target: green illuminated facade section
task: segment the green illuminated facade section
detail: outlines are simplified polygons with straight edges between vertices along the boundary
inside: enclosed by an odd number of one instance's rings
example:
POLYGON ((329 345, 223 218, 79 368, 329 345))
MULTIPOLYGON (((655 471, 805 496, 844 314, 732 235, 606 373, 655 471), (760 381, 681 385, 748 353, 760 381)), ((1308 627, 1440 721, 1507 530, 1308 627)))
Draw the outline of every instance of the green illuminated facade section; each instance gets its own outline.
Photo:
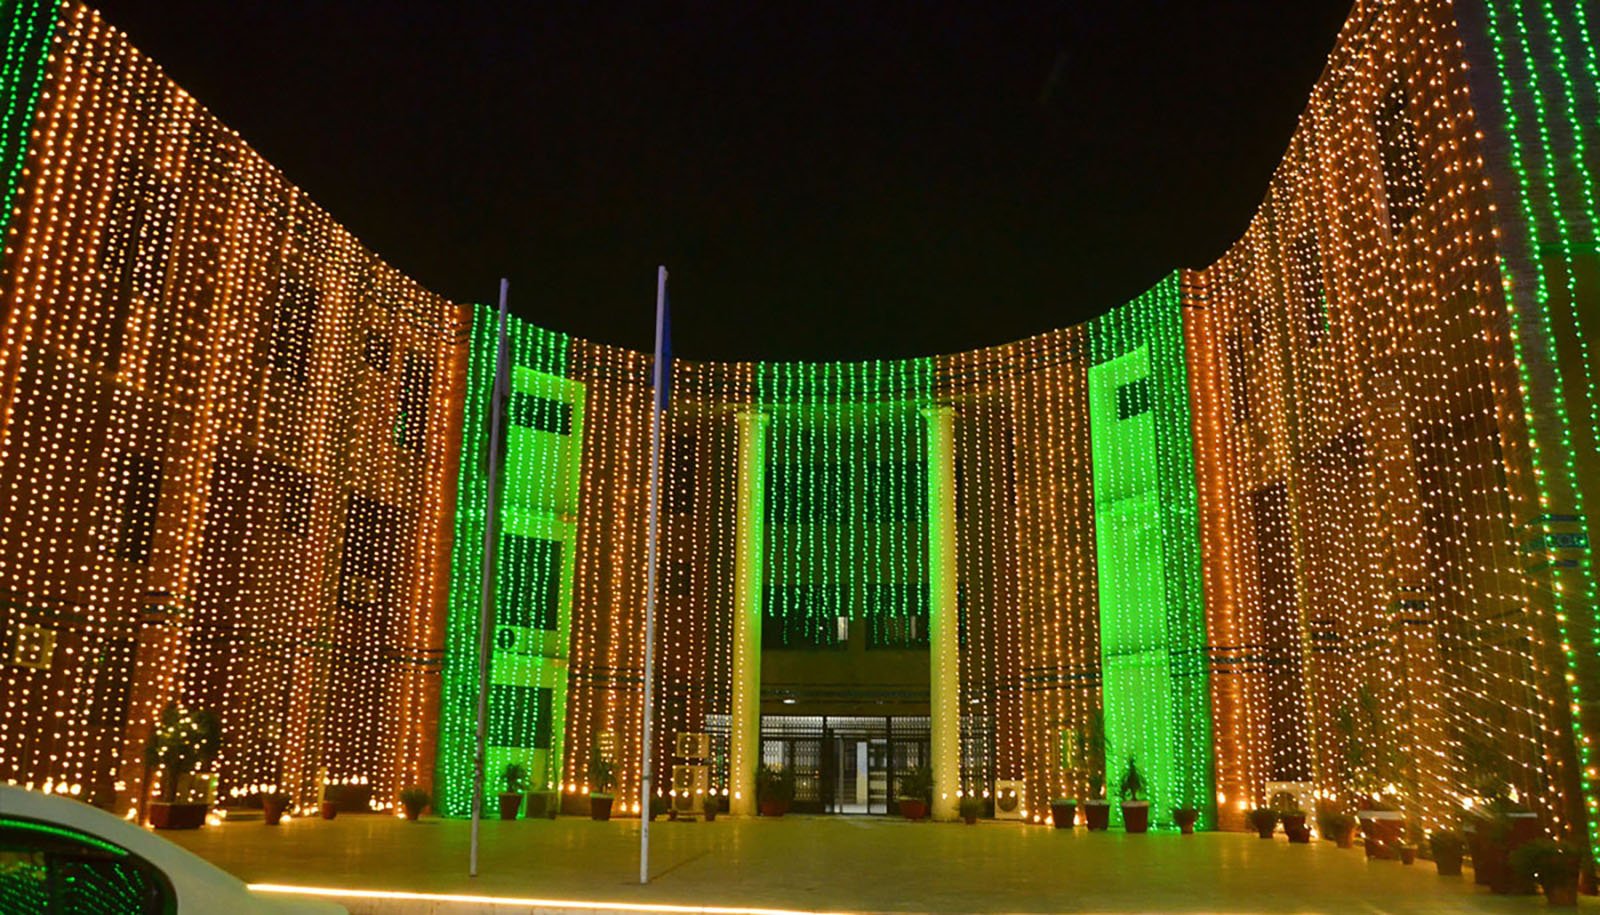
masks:
POLYGON ((20 176, 28 151, 28 139, 45 73, 48 50, 56 22, 56 3, 51 0, 5 0, 0 6, 0 28, 4 35, 3 57, 0 61, 0 167, 3 171, 4 186, 0 224, 9 226, 16 205, 20 176))
POLYGON ((766 647, 824 647, 842 642, 840 620, 864 620, 875 647, 926 647, 929 615, 927 434, 920 410, 932 403, 933 359, 879 362, 763 364, 757 368, 756 399, 767 418, 764 478, 763 643, 766 647))
MULTIPOLYGON (((569 338, 510 318, 510 391, 504 414, 505 442, 500 497, 500 533, 494 562, 494 617, 489 690, 487 776, 491 785, 509 762, 523 764, 533 789, 558 788, 561 784, 585 400, 585 385, 567 378, 569 338)), ((477 685, 477 652, 485 517, 491 392, 493 387, 496 315, 480 306, 474 315, 463 422, 463 437, 447 626, 437 777, 440 811, 448 816, 470 813, 477 685)))
POLYGON ((1201 828, 1214 826, 1209 693, 1194 463, 1178 279, 1176 273, 1139 298, 1091 322, 1088 389, 1098 581, 1102 689, 1108 782, 1112 796, 1131 756, 1148 784, 1152 824, 1171 825, 1172 809, 1187 806, 1201 810, 1201 828))
POLYGON ((1496 84, 1499 126, 1507 143, 1499 154, 1513 179, 1514 208, 1501 207, 1501 280, 1506 294, 1538 506, 1529 517, 1518 518, 1523 544, 1563 544, 1558 548, 1531 549, 1525 558, 1532 588, 1549 614, 1562 656, 1575 769, 1572 780, 1582 807, 1568 810, 1592 855, 1600 853, 1600 802, 1592 739, 1600 727, 1600 617, 1583 489, 1600 473, 1600 399, 1589 341, 1600 321, 1600 249, 1596 245, 1597 213, 1592 160, 1600 69, 1583 4, 1529 3, 1482 0, 1481 11, 1496 84))

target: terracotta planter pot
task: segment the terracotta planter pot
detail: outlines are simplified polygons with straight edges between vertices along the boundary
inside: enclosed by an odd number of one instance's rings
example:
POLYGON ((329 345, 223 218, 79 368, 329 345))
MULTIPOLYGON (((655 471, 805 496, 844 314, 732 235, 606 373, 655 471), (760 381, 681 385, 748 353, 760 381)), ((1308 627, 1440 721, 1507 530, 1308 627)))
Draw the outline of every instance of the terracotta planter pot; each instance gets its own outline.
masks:
POLYGON ((412 804, 402 801, 402 810, 403 818, 410 822, 414 823, 419 821, 425 806, 424 804, 412 804))
POLYGON ((1149 826, 1149 802, 1125 802, 1120 805, 1124 820, 1125 829, 1126 833, 1147 833, 1149 826))
POLYGON ((522 794, 507 792, 498 795, 499 816, 501 820, 516 820, 522 805, 522 794))
POLYGON ((610 795, 590 794, 590 815, 592 820, 599 821, 608 821, 611 815, 614 798, 610 795))
POLYGON ((209 808, 206 803, 168 803, 159 801, 149 803, 149 823, 156 829, 196 829, 204 825, 209 808))
POLYGON ((718 812, 715 804, 710 804, 703 808, 705 822, 710 822, 715 821, 718 812))
POLYGON ((1174 820, 1182 835, 1193 835, 1199 811, 1192 809, 1180 808, 1173 811, 1174 820))
POLYGON ((928 803, 920 798, 899 798, 898 802, 900 814, 908 820, 920 820, 926 818, 928 814, 928 803))
POLYGON ((1357 812, 1358 819, 1365 841, 1365 849, 1367 858, 1392 859, 1399 857, 1397 848, 1405 828, 1405 815, 1398 811, 1386 811, 1363 810, 1357 812))
POLYGON ((338 808, 335 802, 328 800, 323 800, 319 806, 319 812, 322 819, 331 820, 335 818, 338 812, 338 808))
POLYGON ((530 819, 539 818, 555 819, 561 808, 561 796, 558 792, 544 791, 536 791, 528 796, 525 816, 530 819))
POLYGON ((1103 801, 1089 801, 1084 804, 1085 823, 1090 831, 1104 831, 1108 829, 1110 803, 1103 801))
POLYGON ((1070 829, 1075 827, 1077 806, 1075 802, 1051 801, 1052 822, 1056 829, 1070 829))
POLYGON ((1436 853, 1435 860, 1437 871, 1440 876, 1460 876, 1462 872, 1462 858, 1459 854, 1451 856, 1441 856, 1436 853))
POLYGON ((1511 828, 1504 841, 1498 841, 1473 829, 1467 834, 1473 854, 1474 883, 1487 884, 1495 894, 1526 895, 1537 891, 1537 887, 1515 872, 1509 863, 1510 851, 1541 835, 1535 814, 1521 812, 1508 814, 1511 828))
POLYGON ((1398 850, 1402 864, 1409 866, 1415 863, 1417 852, 1414 847, 1405 847, 1398 850))
POLYGON ((971 815, 963 815, 962 819, 966 825, 976 825, 978 818, 977 814, 971 815))
POLYGON ((289 803, 289 798, 285 795, 263 795, 262 800, 264 821, 265 825, 274 826, 279 825, 289 803))
POLYGON ((1310 842, 1310 831, 1306 824, 1306 815, 1292 815, 1286 814, 1279 817, 1285 833, 1291 843, 1306 844, 1310 842))
POLYGON ((1544 893, 1548 906, 1555 907, 1573 907, 1577 906, 1578 886, 1576 878, 1568 882, 1555 886, 1545 886, 1544 893))
POLYGON ((760 815, 764 817, 782 817, 787 813, 789 806, 789 802, 785 800, 775 799, 762 799, 759 803, 760 815))

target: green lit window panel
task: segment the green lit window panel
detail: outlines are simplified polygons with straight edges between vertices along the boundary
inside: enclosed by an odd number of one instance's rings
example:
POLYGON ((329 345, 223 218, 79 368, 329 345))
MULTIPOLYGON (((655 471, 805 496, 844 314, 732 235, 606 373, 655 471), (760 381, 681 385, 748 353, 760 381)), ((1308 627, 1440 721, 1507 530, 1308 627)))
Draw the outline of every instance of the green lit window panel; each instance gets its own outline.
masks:
POLYGON ((487 744, 491 746, 533 749, 549 749, 551 745, 552 727, 553 691, 549 688, 496 683, 490 686, 490 705, 496 711, 488 720, 487 744))
POLYGON ((1125 420, 1149 412, 1151 408, 1151 389, 1149 376, 1145 376, 1116 387, 1117 414, 1118 420, 1125 420))
POLYGON ((521 391, 512 390, 506 411, 508 425, 566 436, 571 434, 573 422, 573 404, 521 391))
POLYGON ((503 533, 499 561, 500 585, 496 610, 497 625, 548 630, 556 630, 559 618, 560 589, 563 548, 561 541, 503 533))

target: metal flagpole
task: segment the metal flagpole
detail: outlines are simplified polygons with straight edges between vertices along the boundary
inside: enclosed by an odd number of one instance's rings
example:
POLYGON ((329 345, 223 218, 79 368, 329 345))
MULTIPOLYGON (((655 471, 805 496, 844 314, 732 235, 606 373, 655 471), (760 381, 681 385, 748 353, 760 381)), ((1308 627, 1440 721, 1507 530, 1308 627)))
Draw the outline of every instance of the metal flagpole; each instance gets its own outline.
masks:
POLYGON ((478 872, 479 831, 483 802, 486 764, 487 714, 494 605, 494 556, 498 538, 498 484, 504 403, 508 395, 507 280, 503 277, 500 281, 496 355, 491 402, 490 434, 488 450, 487 487, 479 628, 478 689, 476 712, 476 738, 469 855, 469 876, 476 877, 478 872))
POLYGON ((667 270, 661 265, 658 270, 656 333, 653 373, 654 389, 651 424, 650 483, 648 492, 646 612, 642 737, 641 838, 639 883, 649 883, 649 836, 652 784, 651 752, 654 616, 657 569, 657 546, 662 412, 667 379, 666 302, 667 270))

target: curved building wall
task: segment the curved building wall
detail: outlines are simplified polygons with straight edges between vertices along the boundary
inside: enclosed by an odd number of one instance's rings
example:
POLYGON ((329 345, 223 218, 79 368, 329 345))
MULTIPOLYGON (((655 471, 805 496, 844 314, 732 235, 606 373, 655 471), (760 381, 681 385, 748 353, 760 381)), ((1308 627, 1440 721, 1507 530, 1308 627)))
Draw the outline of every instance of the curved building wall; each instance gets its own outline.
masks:
MULTIPOLYGON (((1561 832, 1592 835, 1597 624, 1583 496, 1600 474, 1592 365, 1596 55, 1588 22, 1571 10, 1517 0, 1357 0, 1255 219, 1215 265, 1167 277, 1142 296, 1085 324, 970 353, 867 363, 677 363, 664 421, 652 775, 667 787, 677 732, 710 734, 709 787, 747 812, 756 762, 783 757, 821 804, 834 771, 794 749, 831 726, 908 728, 887 763, 891 779, 928 764, 940 814, 960 791, 994 799, 997 813, 1044 818, 1051 796, 1089 796, 1137 759, 1160 824, 1180 805, 1225 828, 1279 793, 1347 809, 1377 793, 1431 828, 1506 788, 1561 832), (1086 764, 1086 738, 1104 733, 1109 773, 1086 764)), ((492 541, 489 778, 512 761, 581 809, 596 754, 615 763, 621 808, 634 812, 642 778, 651 357, 512 321, 504 440, 488 441, 496 332, 491 312, 436 298, 378 261, 82 6, 17 1, 4 6, 9 41, 0 79, 13 99, 1 148, 11 201, 3 292, 0 580, 6 599, 0 775, 127 805, 143 790, 137 759, 152 716, 170 699, 219 711, 226 735, 217 771, 225 798, 270 785, 385 807, 405 784, 429 786, 448 815, 470 808, 490 451, 500 451, 501 505, 492 541)))
POLYGON ((387 803, 433 755, 440 616, 432 607, 443 573, 458 435, 462 314, 381 262, 84 6, 25 2, 2 6, 8 38, 6 79, 40 87, 8 173, 15 175, 0 305, 0 602, 6 656, 0 664, 0 778, 66 791, 107 806, 126 806, 144 791, 143 747, 153 719, 169 700, 220 712, 225 741, 217 766, 223 795, 273 785, 312 801, 325 783, 350 783, 349 796, 387 803))

